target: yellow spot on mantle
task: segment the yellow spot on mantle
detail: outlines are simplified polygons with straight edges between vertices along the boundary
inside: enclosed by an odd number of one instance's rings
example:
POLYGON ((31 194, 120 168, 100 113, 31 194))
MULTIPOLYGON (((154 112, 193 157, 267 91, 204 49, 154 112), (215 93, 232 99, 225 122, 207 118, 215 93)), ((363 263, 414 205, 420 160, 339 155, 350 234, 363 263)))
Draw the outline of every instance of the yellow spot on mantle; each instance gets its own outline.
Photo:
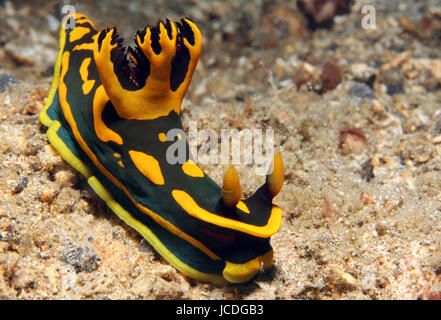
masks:
POLYGON ((89 73, 88 70, 91 60, 91 58, 88 58, 84 59, 81 65, 79 70, 81 78, 83 82, 82 88, 83 92, 85 95, 89 94, 93 87, 95 83, 95 80, 88 80, 89 73))
POLYGON ((138 151, 130 150, 129 153, 130 156, 137 169, 146 177, 155 184, 160 185, 164 185, 164 180, 160 166, 158 161, 152 156, 138 151))
POLYGON ((84 44, 76 45, 73 49, 73 51, 84 50, 94 50, 94 43, 82 43, 84 44))
POLYGON ((75 29, 70 32, 70 42, 74 42, 80 39, 87 34, 90 33, 91 29, 86 27, 76 27, 75 29))
POLYGON ((121 136, 106 126, 106 125, 102 119, 102 113, 106 105, 109 100, 102 85, 96 90, 93 102, 93 111, 94 125, 95 131, 99 139, 104 142, 112 141, 122 146, 123 142, 121 136))
POLYGON ((167 140, 166 134, 162 132, 158 134, 158 137, 161 142, 166 142, 167 140))
POLYGON ((236 207, 241 210, 249 214, 250 212, 247 206, 244 202, 240 201, 239 201, 236 207))
MULTIPOLYGON (((73 51, 86 50, 94 50, 95 43, 93 42, 89 43, 84 43, 77 45, 73 48, 73 51)), ((97 34, 95 34, 92 38, 94 41, 96 37, 97 39, 97 34)))
POLYGON ((85 17, 77 18, 76 23, 79 24, 84 24, 88 23, 93 27, 95 27, 91 20, 90 21, 87 17, 83 16, 85 17))
POLYGON ((182 168, 185 174, 186 174, 193 177, 203 177, 204 175, 204 173, 192 160, 188 159, 187 162, 182 165, 182 168))

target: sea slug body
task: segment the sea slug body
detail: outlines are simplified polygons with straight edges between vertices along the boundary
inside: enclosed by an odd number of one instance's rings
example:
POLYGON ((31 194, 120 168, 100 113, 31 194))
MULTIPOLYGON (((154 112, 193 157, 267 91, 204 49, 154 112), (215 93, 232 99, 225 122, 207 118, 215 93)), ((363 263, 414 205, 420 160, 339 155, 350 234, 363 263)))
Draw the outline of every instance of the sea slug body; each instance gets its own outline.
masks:
POLYGON ((283 162, 279 153, 274 157, 272 173, 267 176, 265 183, 249 198, 242 198, 241 189, 237 174, 233 166, 226 172, 222 188, 209 178, 191 158, 188 151, 185 163, 170 164, 166 158, 166 150, 174 141, 167 140, 167 132, 172 129, 183 129, 180 114, 181 103, 188 88, 200 54, 202 37, 195 23, 186 18, 178 22, 165 21, 137 32, 134 46, 125 51, 115 28, 98 31, 85 15, 75 14, 64 20, 74 19, 76 27, 70 30, 63 25, 60 32, 60 48, 51 89, 46 105, 40 115, 41 122, 48 127, 48 139, 66 161, 83 175, 94 190, 121 219, 136 230, 174 267, 192 278, 217 283, 235 283, 248 281, 263 267, 273 264, 273 252, 269 238, 281 228, 282 210, 271 201, 281 190, 283 182, 283 162))

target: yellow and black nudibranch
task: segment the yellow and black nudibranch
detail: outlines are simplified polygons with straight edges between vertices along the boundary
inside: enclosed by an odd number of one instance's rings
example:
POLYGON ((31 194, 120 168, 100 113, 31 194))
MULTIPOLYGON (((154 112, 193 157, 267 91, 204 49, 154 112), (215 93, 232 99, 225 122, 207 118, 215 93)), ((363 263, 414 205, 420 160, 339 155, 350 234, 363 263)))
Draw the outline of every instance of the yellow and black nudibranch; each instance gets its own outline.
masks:
POLYGON ((85 176, 93 189, 122 220, 135 229, 173 266, 190 277, 215 283, 242 282, 250 280, 260 269, 262 264, 266 267, 274 263, 270 238, 281 226, 282 211, 271 202, 283 186, 283 163, 280 154, 275 155, 272 173, 267 176, 265 184, 247 199, 243 198, 236 170, 232 166, 225 174, 222 189, 191 160, 189 153, 184 164, 171 164, 166 161, 166 150, 174 141, 168 141, 166 134, 171 129, 182 129, 180 110, 181 103, 189 85, 201 51, 201 35, 196 25, 187 18, 175 23, 167 20, 137 32, 134 47, 125 50, 115 28, 98 31, 87 17, 77 13, 69 18, 75 19, 76 27, 72 29, 60 28, 60 48, 51 89, 45 108, 40 114, 40 120, 48 129, 47 133, 50 142, 71 165, 85 176))

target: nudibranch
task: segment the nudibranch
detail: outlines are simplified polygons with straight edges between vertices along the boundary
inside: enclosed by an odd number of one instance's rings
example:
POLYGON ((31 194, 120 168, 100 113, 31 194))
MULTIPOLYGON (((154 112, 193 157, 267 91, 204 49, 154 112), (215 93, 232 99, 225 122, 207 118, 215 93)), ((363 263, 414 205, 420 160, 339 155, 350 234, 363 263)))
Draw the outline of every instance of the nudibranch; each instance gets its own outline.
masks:
MULTIPOLYGON (((262 268, 273 264, 273 253, 269 238, 281 228, 282 210, 271 201, 281 190, 283 182, 283 162, 279 152, 274 158, 272 172, 267 175, 265 183, 250 198, 243 198, 237 173, 232 166, 225 174, 222 187, 213 181, 192 159, 189 151, 184 163, 170 164, 166 157, 167 148, 176 141, 167 139, 167 133, 172 129, 183 129, 180 113, 181 103, 189 85, 201 51, 201 32, 189 18, 176 22, 166 21, 137 32, 134 45, 126 50, 114 27, 98 31, 86 16, 78 13, 65 19, 60 32, 60 50, 56 63, 52 85, 46 105, 40 115, 40 120, 48 129, 47 133, 49 141, 67 162, 84 175, 92 188, 122 220, 135 229, 174 267, 192 278, 215 283, 238 283, 250 280, 262 268), (68 29, 67 22, 74 18, 75 28, 68 29)), ((175 138, 184 140, 188 152, 189 147, 184 135, 175 138)))

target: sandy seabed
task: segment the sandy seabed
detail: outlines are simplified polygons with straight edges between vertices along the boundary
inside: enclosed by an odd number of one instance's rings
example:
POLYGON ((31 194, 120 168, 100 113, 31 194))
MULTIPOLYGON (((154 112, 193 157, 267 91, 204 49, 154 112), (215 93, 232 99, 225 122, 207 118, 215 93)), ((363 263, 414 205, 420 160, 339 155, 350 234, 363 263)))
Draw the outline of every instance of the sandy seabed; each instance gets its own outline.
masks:
MULTIPOLYGON (((60 7, 56 1, 0 2, 0 299, 435 299, 441 298, 441 51, 441 1, 355 1, 348 14, 336 16, 331 27, 311 31, 294 1, 178 1, 165 4, 161 1, 75 1, 75 8, 90 17, 99 28, 116 25, 124 39, 132 39, 136 30, 165 16, 174 20, 188 16, 194 19, 204 35, 203 53, 182 109, 184 126, 195 119, 199 129, 274 129, 276 148, 282 152, 285 165, 285 185, 275 201, 284 210, 282 229, 271 239, 276 263, 247 284, 218 286, 189 279, 167 264, 140 235, 120 221, 93 192, 84 179, 67 164, 48 143, 45 128, 39 123, 38 116, 46 100, 57 53, 60 7), (371 3, 376 9, 376 29, 364 30, 361 26, 361 7, 371 3)), ((250 195, 265 179, 256 175, 252 167, 239 164, 238 169, 245 195, 250 195)), ((228 165, 203 165, 204 171, 219 183, 228 165)))

